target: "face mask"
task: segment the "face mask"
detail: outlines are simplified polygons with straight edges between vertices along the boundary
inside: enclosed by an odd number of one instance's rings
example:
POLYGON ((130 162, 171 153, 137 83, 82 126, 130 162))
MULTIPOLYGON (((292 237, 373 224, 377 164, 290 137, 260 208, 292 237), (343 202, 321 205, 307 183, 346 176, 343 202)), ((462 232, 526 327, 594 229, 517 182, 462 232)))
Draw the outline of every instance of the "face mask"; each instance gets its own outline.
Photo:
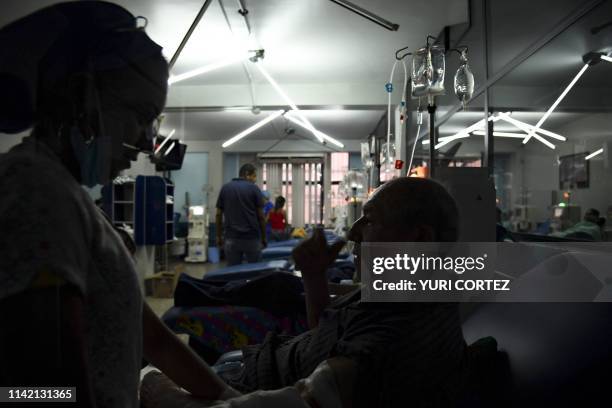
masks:
POLYGON ((105 137, 97 137, 85 143, 82 133, 75 125, 71 130, 71 134, 70 138, 72 147, 80 167, 81 184, 90 187, 100 184, 106 184, 109 180, 108 163, 108 156, 105 155, 105 152, 108 148, 105 137))

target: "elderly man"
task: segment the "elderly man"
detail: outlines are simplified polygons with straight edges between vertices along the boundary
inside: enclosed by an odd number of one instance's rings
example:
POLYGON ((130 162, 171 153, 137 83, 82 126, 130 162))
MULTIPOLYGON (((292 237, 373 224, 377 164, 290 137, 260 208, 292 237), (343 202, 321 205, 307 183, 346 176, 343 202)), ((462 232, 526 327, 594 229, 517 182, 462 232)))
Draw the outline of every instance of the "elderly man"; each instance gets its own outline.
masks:
MULTIPOLYGON (((358 368, 354 399, 355 406, 447 406, 453 401, 464 378, 466 348, 461 329, 457 305, 433 303, 425 304, 368 304, 360 302, 360 291, 356 290, 331 302, 325 272, 342 247, 343 242, 328 246, 321 231, 294 250, 293 256, 303 276, 306 295, 308 317, 312 330, 296 337, 289 338, 270 333, 263 344, 244 349, 244 369, 238 376, 224 379, 231 385, 243 391, 259 389, 274 389, 290 385, 307 376, 324 360, 337 356, 346 357, 357 363, 358 368)), ((400 178, 392 181, 379 188, 364 207, 363 215, 352 227, 347 237, 356 243, 356 265, 359 269, 359 243, 364 242, 382 242, 455 241, 457 237, 458 214, 455 202, 442 186, 431 180, 411 178, 400 178)))

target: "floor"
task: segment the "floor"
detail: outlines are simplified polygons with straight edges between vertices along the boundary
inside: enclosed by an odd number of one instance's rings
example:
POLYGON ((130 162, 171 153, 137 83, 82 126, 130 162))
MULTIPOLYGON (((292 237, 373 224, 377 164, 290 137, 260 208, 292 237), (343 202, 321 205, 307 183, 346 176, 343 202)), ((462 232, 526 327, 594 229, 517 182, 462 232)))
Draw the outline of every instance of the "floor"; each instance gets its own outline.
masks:
MULTIPOLYGON (((225 267, 225 262, 218 263, 214 264, 210 263, 188 263, 181 261, 171 263, 169 269, 172 270, 179 270, 193 277, 202 278, 208 271, 212 271, 221 268, 225 267)), ((156 314, 160 317, 169 309, 173 306, 174 298, 160 298, 146 297, 146 301, 156 314)))

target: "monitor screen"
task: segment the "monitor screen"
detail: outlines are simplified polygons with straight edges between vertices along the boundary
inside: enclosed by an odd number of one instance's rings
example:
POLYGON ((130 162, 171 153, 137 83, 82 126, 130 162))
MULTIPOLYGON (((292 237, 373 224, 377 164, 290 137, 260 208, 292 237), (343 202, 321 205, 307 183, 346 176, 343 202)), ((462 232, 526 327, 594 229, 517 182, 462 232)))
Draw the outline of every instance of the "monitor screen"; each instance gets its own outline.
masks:
POLYGON ((156 171, 166 171, 177 170, 181 169, 185 154, 186 153, 187 145, 177 141, 173 141, 168 143, 167 150, 158 157, 152 160, 156 165, 156 171))

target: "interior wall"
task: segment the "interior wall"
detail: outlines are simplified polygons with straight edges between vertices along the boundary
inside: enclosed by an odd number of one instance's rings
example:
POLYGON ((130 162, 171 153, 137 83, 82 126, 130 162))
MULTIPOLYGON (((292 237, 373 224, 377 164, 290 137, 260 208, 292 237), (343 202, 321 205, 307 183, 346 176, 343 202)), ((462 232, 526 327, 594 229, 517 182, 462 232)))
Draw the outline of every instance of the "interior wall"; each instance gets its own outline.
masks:
POLYGON ((170 173, 175 186, 174 212, 180 213, 182 217, 187 218, 186 197, 186 193, 189 193, 189 205, 203 205, 207 207, 210 200, 206 191, 208 184, 209 175, 208 160, 208 153, 202 152, 185 153, 182 169, 170 173))
POLYGON ((234 178, 238 176, 239 168, 239 153, 223 153, 223 183, 228 183, 234 178))

